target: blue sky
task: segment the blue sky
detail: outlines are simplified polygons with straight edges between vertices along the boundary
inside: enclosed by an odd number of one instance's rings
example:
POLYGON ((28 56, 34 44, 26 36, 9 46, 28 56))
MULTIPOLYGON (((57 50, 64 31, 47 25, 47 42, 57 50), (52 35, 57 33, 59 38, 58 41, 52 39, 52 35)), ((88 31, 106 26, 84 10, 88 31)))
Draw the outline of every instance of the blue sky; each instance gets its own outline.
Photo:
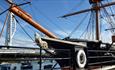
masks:
MULTIPOLYGON (((21 6, 22 10, 23 9, 31 15, 33 19, 39 23, 41 25, 47 29, 51 32, 58 36, 60 38, 64 38, 68 36, 72 30, 76 29, 75 28, 81 21, 84 17, 84 16, 88 14, 88 15, 78 30, 74 33, 72 33, 74 34, 70 37, 79 38, 82 33, 85 29, 88 21, 89 20, 90 12, 74 16, 70 17, 63 19, 65 18, 60 18, 60 16, 64 16, 62 15, 70 13, 84 9, 90 8, 91 6, 88 1, 89 0, 15 0, 15 4, 16 3, 18 4, 23 3, 27 1, 31 1, 31 5, 29 4, 30 5, 21 6)), ((27 43, 30 43, 31 40, 23 31, 18 25, 17 23, 17 30, 13 40, 14 40, 14 41, 14 42, 18 42, 21 43, 22 41, 20 42, 20 38, 21 39, 24 41, 27 43), (19 41, 15 41, 16 38, 19 41), (30 41, 28 42, 25 41, 30 41)), ((36 32, 40 32, 34 28, 18 17, 17 18, 19 21, 23 26, 26 30, 32 37, 34 40, 34 33, 36 32)), ((0 7, 2 10, 2 11, 8 8, 8 4, 4 1, 6 0, 1 0, 0 3, 0 7)), ((1 14, 0 19, 1 25, 3 24, 5 17, 6 13, 2 15, 1 14)), ((111 34, 107 32, 104 31, 102 34, 102 35, 106 35, 104 34, 107 33, 109 34, 107 37, 108 38, 111 34)), ((103 28, 105 29, 107 27, 103 28)), ((5 36, 5 31, 4 34, 5 36)), ((105 24, 103 25, 105 26, 105 24)))

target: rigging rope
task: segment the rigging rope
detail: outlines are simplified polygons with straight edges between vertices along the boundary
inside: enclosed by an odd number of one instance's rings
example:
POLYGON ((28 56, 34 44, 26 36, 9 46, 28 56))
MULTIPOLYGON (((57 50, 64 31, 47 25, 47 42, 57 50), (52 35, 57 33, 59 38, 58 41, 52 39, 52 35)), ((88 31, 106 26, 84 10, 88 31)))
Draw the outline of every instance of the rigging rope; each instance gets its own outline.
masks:
POLYGON ((80 2, 74 6, 74 7, 70 9, 68 13, 71 13, 69 12, 73 11, 78 5, 80 8, 81 4, 82 6, 85 1, 78 0, 80 1, 80 2))
MULTIPOLYGON (((15 18, 17 23, 18 23, 23 30, 33 42, 34 42, 33 38, 28 34, 21 24, 20 24, 16 18, 15 18)), ((35 45, 32 46, 40 46, 38 47, 42 48, 39 43, 35 42, 35 45)), ((44 49, 43 50, 47 52, 45 53, 53 54, 46 49, 44 49)), ((19 44, 18 42, 17 44, 19 44)))
MULTIPOLYGON (((104 14, 106 18, 105 20, 109 23, 112 28, 113 28, 112 21, 112 20, 109 14, 105 8, 103 8, 104 10, 104 14)), ((114 32, 112 31, 111 31, 112 33, 114 32)))
MULTIPOLYGON (((103 36, 102 38, 102 23, 101 22, 103 21, 100 20, 100 38, 102 41, 103 36)), ((101 13, 100 16, 99 20, 100 18, 101 20, 101 13)), ((99 11, 100 14, 101 12, 99 11)))
MULTIPOLYGON (((37 18, 35 18, 37 22, 38 20, 40 22, 38 19, 36 13, 35 15, 36 11, 35 11, 37 8, 34 10, 35 6, 34 9, 32 6, 34 5, 30 5, 31 9, 30 7, 31 10, 30 11, 34 13, 30 13, 35 17, 37 18)), ((55 33, 48 24, 44 25, 47 26, 48 29, 50 29, 50 31, 54 33, 58 36, 60 36, 60 35, 55 33)), ((38 33, 42 36, 44 35, 42 32, 38 33)), ((37 11, 37 13, 38 13, 38 12, 37 11)))
POLYGON ((2 10, 1 5, 0 7, 0 13, 2 10))
POLYGON ((37 8, 39 7, 34 7, 35 9, 40 10, 36 12, 39 12, 43 17, 44 15, 44 19, 45 18, 53 25, 60 30, 65 34, 68 35, 68 33, 60 26, 52 21, 47 15, 40 11, 41 10, 37 8))
MULTIPOLYGON (((111 13, 113 13, 112 8, 110 6, 109 8, 105 9, 107 8, 102 8, 103 10, 103 17, 101 12, 101 16, 100 14, 101 18, 102 18, 107 22, 105 23, 109 23, 112 28, 115 27, 113 25, 114 23, 112 19, 111 15, 109 15, 109 11, 108 13, 107 9, 110 10, 111 13)), ((100 28, 102 28, 102 25, 100 23, 100 28)), ((115 31, 111 30, 111 34, 112 33, 115 31)), ((101 5, 104 5, 102 3, 101 1, 101 5)), ((108 0, 107 2, 109 2, 108 0)), ((103 38, 102 36, 101 38, 103 38)))
POLYGON ((72 31, 73 32, 69 32, 71 33, 67 36, 70 37, 73 35, 73 34, 80 26, 85 20, 88 16, 88 14, 86 14, 80 22, 72 31))
POLYGON ((28 33, 25 29, 19 22, 15 17, 16 21, 26 34, 33 42, 34 40, 28 33))
POLYGON ((8 12, 4 23, 2 29, 0 33, 0 39, 2 36, 3 32, 8 19, 9 13, 10 12, 8 12))
POLYGON ((22 39, 13 38, 13 40, 25 43, 36 43, 31 41, 20 40, 22 39))
POLYGON ((88 32, 88 27, 89 29, 90 22, 92 18, 91 19, 92 14, 90 14, 90 16, 88 24, 86 27, 86 29, 84 31, 80 36, 80 38, 86 33, 84 32, 88 32))
MULTIPOLYGON (((33 9, 32 5, 28 5, 31 7, 29 7, 31 12, 33 13, 29 13, 35 17, 37 17, 34 10, 33 9)), ((35 34, 36 33, 35 30, 32 30, 34 29, 28 26, 27 28, 28 28, 35 34)), ((42 37, 44 34, 43 33, 39 31, 39 33, 42 37)), ((50 29, 48 25, 46 25, 48 29, 50 29)), ((37 20, 38 20, 38 19, 37 18, 37 20)), ((39 22, 40 22, 40 21, 39 20, 39 22)))
MULTIPOLYGON (((111 15, 113 18, 115 23, 115 19, 114 12, 112 8, 114 7, 111 6, 109 7, 112 14, 111 15)), ((110 2, 108 0, 106 1, 110 2)))
MULTIPOLYGON (((96 32, 95 29, 95 21, 94 23, 95 20, 93 18, 91 23, 92 25, 92 40, 95 40, 95 35, 96 37, 95 32, 96 32)), ((94 16, 93 15, 93 17, 94 17, 94 16)))

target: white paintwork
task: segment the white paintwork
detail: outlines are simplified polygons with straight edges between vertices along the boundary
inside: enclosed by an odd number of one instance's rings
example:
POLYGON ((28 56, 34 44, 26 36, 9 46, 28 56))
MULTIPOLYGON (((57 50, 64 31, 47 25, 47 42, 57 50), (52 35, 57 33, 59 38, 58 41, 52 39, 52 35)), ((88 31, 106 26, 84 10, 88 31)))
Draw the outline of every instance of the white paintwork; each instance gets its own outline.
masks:
POLYGON ((85 54, 84 50, 80 50, 78 51, 76 57, 77 55, 76 61, 79 67, 80 68, 84 68, 87 62, 86 54, 85 54), (83 59, 84 62, 82 63, 80 62, 80 58, 82 57, 80 57, 82 54, 84 58, 83 59))
POLYGON ((43 39, 51 41, 63 43, 67 44, 74 45, 82 47, 86 47, 86 45, 81 43, 74 42, 68 41, 57 39, 45 37, 43 38, 41 39, 43 39))

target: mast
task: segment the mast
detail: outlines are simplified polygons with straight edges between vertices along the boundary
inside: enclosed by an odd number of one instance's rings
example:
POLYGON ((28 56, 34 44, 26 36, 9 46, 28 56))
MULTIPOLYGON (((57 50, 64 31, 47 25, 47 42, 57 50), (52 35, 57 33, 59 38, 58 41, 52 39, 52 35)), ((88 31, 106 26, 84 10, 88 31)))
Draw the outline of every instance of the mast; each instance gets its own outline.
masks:
POLYGON ((96 35, 95 33, 96 40, 100 40, 100 34, 99 21, 99 12, 100 8, 102 8, 110 6, 115 5, 115 2, 113 2, 101 5, 102 6, 99 5, 101 1, 104 1, 102 0, 89 0, 89 3, 92 4, 92 8, 83 10, 76 12, 72 12, 74 13, 67 14, 63 16, 60 16, 63 18, 75 15, 87 12, 92 11, 96 12, 95 13, 95 18, 96 22, 95 20, 96 25, 95 29, 96 27, 95 31, 96 29, 96 35))
POLYGON ((96 12, 96 40, 100 40, 100 35, 99 22, 99 12, 97 8, 95 12, 96 12))
POLYGON ((96 40, 100 40, 100 34, 99 21, 99 8, 100 10, 99 6, 99 2, 102 0, 89 0, 90 4, 92 4, 93 9, 94 7, 95 15, 95 21, 96 19, 95 23, 96 25, 95 29, 96 27, 95 32, 96 32, 95 36, 96 40))

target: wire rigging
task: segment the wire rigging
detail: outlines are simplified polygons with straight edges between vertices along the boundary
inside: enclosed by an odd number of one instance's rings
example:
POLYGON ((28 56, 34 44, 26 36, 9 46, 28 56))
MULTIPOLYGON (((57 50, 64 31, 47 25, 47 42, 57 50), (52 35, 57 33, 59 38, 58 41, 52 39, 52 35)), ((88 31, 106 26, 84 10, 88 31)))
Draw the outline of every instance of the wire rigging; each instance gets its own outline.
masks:
POLYGON ((35 42, 23 40, 21 39, 13 38, 13 40, 25 43, 35 43, 35 42))
POLYGON ((95 28, 95 20, 96 19, 92 18, 96 16, 93 14, 92 14, 91 27, 91 32, 90 30, 91 34, 91 40, 95 40, 95 31, 96 33, 95 28))
MULTIPOLYGON (((111 15, 113 18, 115 22, 115 20, 114 10, 113 9, 112 10, 113 6, 110 6, 109 8, 112 14, 111 15)), ((106 1, 109 2, 108 0, 106 1)))
POLYGON ((16 21, 26 34, 33 42, 34 40, 30 35, 29 33, 28 35, 28 33, 25 29, 19 22, 15 17, 16 21))
POLYGON ((84 31, 80 36, 80 38, 86 33, 88 33, 88 29, 90 24, 90 22, 92 18, 92 16, 91 18, 92 14, 90 14, 90 17, 87 25, 84 31))
MULTIPOLYGON (((35 11, 37 8, 35 9, 35 7, 32 7, 33 5, 30 5, 30 8, 31 10, 30 11, 32 11, 33 13, 31 13, 33 16, 36 17, 35 19, 36 19, 36 21, 39 21, 40 22, 38 19, 37 15, 35 13, 36 13, 36 11, 35 11)), ((47 25, 45 25, 48 29, 50 29, 51 32, 56 33, 51 29, 51 27, 47 24, 47 25)), ((39 32, 39 33, 41 36, 44 36, 44 34, 42 32, 39 32)), ((60 34, 57 34, 57 36, 60 34)), ((38 13, 38 12, 37 12, 38 13)))
POLYGON ((67 30, 65 30, 60 26, 52 21, 47 15, 40 11, 41 10, 37 8, 39 7, 33 7, 38 10, 40 10, 36 12, 39 12, 43 17, 44 15, 44 19, 45 18, 53 25, 60 30, 65 34, 67 35, 69 34, 65 31, 67 30))
POLYGON ((88 36, 89 37, 85 37, 85 38, 93 40, 93 35, 94 35, 92 31, 95 29, 91 27, 94 26, 92 25, 96 23, 93 22, 95 12, 93 11, 91 11, 91 15, 89 21, 89 25, 86 32, 88 33, 84 36, 88 36))
POLYGON ((0 7, 0 13, 2 10, 1 5, 0 7))
POLYGON ((71 37, 80 26, 85 20, 88 16, 88 14, 86 14, 83 18, 73 30, 72 30, 68 36, 69 37, 71 37))
MULTIPOLYGON (((113 23, 112 19, 108 12, 105 8, 101 8, 103 9, 103 14, 104 12, 103 16, 104 14, 106 18, 105 20, 108 22, 106 23, 109 23, 112 28, 114 27, 112 23, 113 23)), ((111 30, 112 33, 115 31, 111 30)), ((102 3, 101 2, 101 4, 102 4, 102 3)))
MULTIPOLYGON (((100 35, 101 41, 103 37, 102 36, 102 21, 100 20, 100 35)), ((100 18, 98 18, 101 19, 101 15, 100 13, 100 18)), ((101 13, 101 11, 98 12, 101 13)))
POLYGON ((0 38, 1 38, 5 27, 8 19, 9 13, 9 11, 6 16, 6 18, 1 31, 0 34, 0 38))
MULTIPOLYGON (((30 7, 31 10, 29 10, 33 12, 34 13, 30 13, 35 17, 37 18, 35 18, 37 22, 38 20, 40 22, 38 19, 37 15, 35 14, 36 12, 35 10, 38 8, 32 7, 34 5, 30 5, 31 9, 30 7)), ((44 26, 47 26, 48 29, 51 29, 49 30, 55 33, 48 24, 44 26)), ((44 34, 40 32, 42 36, 44 34)), ((57 35, 59 35, 58 33, 57 35)), ((38 13, 39 12, 37 12, 37 13, 38 13)))
POLYGON ((80 2, 74 6, 74 7, 70 9, 68 13, 69 13, 74 10, 77 6, 79 6, 84 5, 82 4, 86 1, 82 1, 80 0, 80 2))

